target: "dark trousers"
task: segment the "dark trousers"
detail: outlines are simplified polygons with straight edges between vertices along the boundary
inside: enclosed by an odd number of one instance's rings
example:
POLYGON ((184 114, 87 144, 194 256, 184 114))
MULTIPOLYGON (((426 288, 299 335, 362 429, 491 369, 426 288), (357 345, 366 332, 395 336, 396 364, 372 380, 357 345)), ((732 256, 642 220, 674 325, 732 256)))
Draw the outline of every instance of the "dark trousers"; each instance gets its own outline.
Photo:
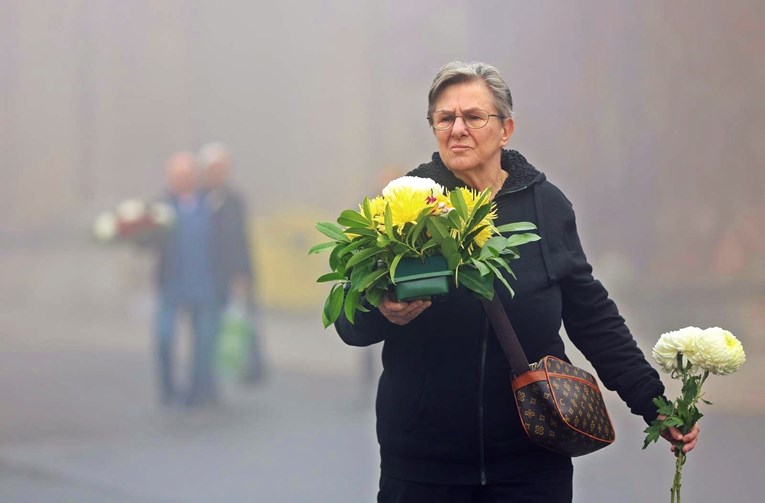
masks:
POLYGON ((465 486, 428 484, 397 479, 385 475, 381 476, 377 503, 548 503, 570 503, 573 497, 572 492, 573 469, 538 472, 513 480, 485 486, 477 485, 469 485, 465 486))

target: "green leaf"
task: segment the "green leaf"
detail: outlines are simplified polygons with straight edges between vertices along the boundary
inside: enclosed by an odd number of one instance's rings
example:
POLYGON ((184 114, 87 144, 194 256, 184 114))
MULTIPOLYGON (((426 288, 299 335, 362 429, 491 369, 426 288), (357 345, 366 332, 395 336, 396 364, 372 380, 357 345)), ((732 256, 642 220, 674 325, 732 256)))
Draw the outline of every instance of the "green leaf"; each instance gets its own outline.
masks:
POLYGON ((322 275, 315 281, 318 283, 333 281, 338 281, 343 280, 346 278, 344 276, 336 272, 333 272, 322 275))
POLYGON ((475 259, 471 259, 470 262, 473 266, 477 269, 481 276, 484 276, 490 273, 491 273, 491 269, 483 262, 475 259))
POLYGON ((469 268, 461 268, 458 278, 459 283, 482 297, 491 300, 494 294, 492 276, 481 276, 477 270, 469 268))
POLYGON ((353 210, 344 210, 337 219, 337 223, 343 226, 350 227, 362 227, 369 228, 371 224, 371 220, 367 218, 363 215, 353 210))
POLYGON ((354 234, 364 236, 372 237, 376 239, 380 234, 374 230, 368 228, 360 227, 347 227, 344 232, 346 235, 350 234, 354 234))
POLYGON ((426 219, 426 226, 432 237, 437 243, 441 243, 443 239, 449 236, 449 232, 447 228, 444 224, 440 219, 442 217, 434 217, 426 219))
POLYGON ((672 403, 668 402, 662 397, 656 397, 653 401, 657 408, 657 413, 667 416, 672 416, 674 413, 674 406, 672 403))
POLYGON ((426 221, 430 218, 428 214, 432 211, 431 208, 424 208, 417 217, 417 221, 416 225, 412 226, 407 233, 406 240, 409 244, 413 246, 419 237, 422 231, 425 227, 426 221))
POLYGON ((342 308, 344 296, 345 295, 343 285, 338 283, 333 286, 325 302, 323 313, 323 323, 325 328, 334 323, 338 318, 342 308))
POLYGON ((348 261, 345 268, 349 268, 364 261, 382 253, 386 250, 383 249, 373 248, 366 248, 354 254, 348 261))
POLYGON ((441 242, 441 251, 447 262, 447 267, 451 270, 456 269, 461 262, 462 258, 459 252, 458 244, 454 238, 448 237, 441 242))
POLYGON ((489 259, 489 261, 494 263, 496 266, 500 267, 506 271, 513 279, 517 279, 517 278, 507 262, 504 257, 497 257, 489 259))
POLYGON ((453 228, 462 230, 463 225, 463 220, 459 215, 457 211, 451 211, 446 214, 446 217, 451 224, 453 228))
POLYGON ((379 279, 387 275, 388 271, 385 267, 374 271, 368 274, 361 279, 357 286, 358 291, 363 291, 379 279))
POLYGON ((528 231, 537 229, 536 225, 530 222, 516 222, 502 225, 497 227, 497 230, 502 233, 511 232, 528 231))
POLYGON ((336 241, 343 242, 349 242, 350 240, 344 233, 342 228, 330 222, 320 222, 316 224, 316 229, 323 234, 328 237, 336 241))
POLYGON ((355 290, 361 291, 364 289, 357 287, 363 278, 373 270, 375 264, 369 262, 360 264, 352 268, 350 278, 350 289, 355 290))
POLYGON ((507 247, 514 247, 522 245, 531 242, 537 241, 541 239, 539 235, 532 233, 526 233, 522 234, 517 234, 510 236, 507 240, 507 247))
POLYGON ((392 216, 392 211, 390 207, 390 204, 386 204, 384 216, 384 223, 386 235, 392 240, 396 239, 395 238, 393 229, 392 216))
POLYGON ((377 307, 379 306, 382 300, 383 295, 387 290, 384 288, 372 288, 367 290, 366 295, 367 300, 372 306, 377 307))
POLYGON ((308 253, 309 255, 318 253, 334 247, 338 245, 337 241, 328 242, 322 243, 315 245, 309 249, 308 253))
POLYGON ((473 209, 470 214, 468 220, 473 220, 476 218, 476 214, 483 208, 486 208, 488 213, 494 204, 488 200, 490 193, 490 189, 484 189, 478 196, 474 204, 473 209))
POLYGON ((390 277, 391 283, 395 284, 395 272, 398 265, 400 261, 403 257, 405 253, 401 253, 396 255, 390 265, 390 277))
POLYGON ((370 222, 371 222, 373 217, 372 218, 371 206, 370 201, 368 197, 365 197, 362 203, 362 208, 363 216, 370 222))
POLYGON ((449 197, 455 210, 461 218, 465 221, 468 219, 468 208, 461 191, 456 189, 449 192, 449 197))
POLYGON ((347 295, 345 299, 344 306, 344 312, 346 317, 351 324, 354 324, 354 318, 356 310, 359 305, 360 298, 361 292, 354 290, 350 290, 347 295))
POLYGON ((505 249, 506 243, 507 238, 500 236, 494 236, 488 240, 481 249, 480 255, 479 255, 481 259, 487 259, 491 257, 498 257, 501 252, 505 249))
POLYGON ((331 252, 329 258, 329 265, 331 270, 336 271, 340 273, 344 273, 344 266, 342 266, 340 260, 341 252, 344 247, 340 246, 336 246, 331 252))
POLYGON ((655 442, 660 438, 660 434, 661 430, 657 425, 652 425, 647 428, 644 431, 647 435, 644 441, 643 449, 646 449, 649 444, 655 442))
POLYGON ((376 246, 379 248, 383 248, 385 247, 391 242, 387 235, 381 234, 379 234, 376 240, 376 246))
POLYGON ((510 293, 514 296, 514 292, 509 284, 502 274, 491 262, 487 262, 486 264, 491 270, 496 278, 500 280, 510 293))
POLYGON ((425 252, 434 247, 438 246, 438 244, 435 239, 430 239, 423 245, 420 251, 424 254, 425 252))
POLYGON ((466 235, 462 240, 463 246, 467 247, 474 239, 477 235, 487 227, 487 225, 482 225, 476 228, 475 228, 466 235))
POLYGON ((466 227, 466 232, 470 232, 475 226, 479 225, 488 214, 491 210, 491 205, 489 204, 482 205, 484 206, 474 208, 473 213, 466 227))
POLYGON ((338 259, 345 257, 353 253, 356 249, 360 248, 364 248, 368 247, 369 243, 368 238, 362 238, 358 239, 353 239, 350 243, 339 248, 337 255, 338 259))

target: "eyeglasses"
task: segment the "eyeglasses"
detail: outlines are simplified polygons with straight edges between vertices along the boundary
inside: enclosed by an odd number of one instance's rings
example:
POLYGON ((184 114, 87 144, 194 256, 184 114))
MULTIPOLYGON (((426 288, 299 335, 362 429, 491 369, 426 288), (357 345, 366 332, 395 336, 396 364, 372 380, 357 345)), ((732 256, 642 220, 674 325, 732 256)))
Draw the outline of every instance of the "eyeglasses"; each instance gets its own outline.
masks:
POLYGON ((433 113, 428 119, 431 126, 436 130, 441 131, 445 131, 452 128, 457 118, 462 118, 466 127, 470 129, 479 129, 485 127, 488 123, 490 117, 496 117, 504 120, 504 116, 496 114, 491 114, 484 110, 477 109, 467 111, 461 116, 448 112, 442 112, 438 111, 433 113))

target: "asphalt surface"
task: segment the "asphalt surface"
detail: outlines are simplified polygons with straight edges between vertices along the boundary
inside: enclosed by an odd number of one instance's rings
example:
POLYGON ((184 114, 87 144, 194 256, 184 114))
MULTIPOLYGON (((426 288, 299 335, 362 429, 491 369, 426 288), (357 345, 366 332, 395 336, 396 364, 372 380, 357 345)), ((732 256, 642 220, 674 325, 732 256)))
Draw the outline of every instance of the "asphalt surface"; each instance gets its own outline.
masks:
MULTIPOLYGON (((221 408, 189 412, 161 409, 155 404, 146 320, 128 316, 75 317, 51 314, 39 316, 7 309, 0 311, 0 404, 0 502, 305 502, 358 503, 375 501, 379 459, 374 435, 373 388, 363 380, 362 350, 342 346, 332 332, 325 332, 315 319, 267 312, 263 319, 264 347, 270 354, 268 380, 252 387, 227 382, 221 408)), ((703 423, 703 438, 684 468, 683 501, 695 503, 757 502, 765 426, 760 405, 740 406, 747 388, 730 390, 720 403, 709 409, 703 423)), ((665 444, 641 450, 643 425, 609 392, 608 400, 617 428, 617 444, 595 454, 575 461, 575 502, 644 502, 667 501, 675 465, 665 444)))

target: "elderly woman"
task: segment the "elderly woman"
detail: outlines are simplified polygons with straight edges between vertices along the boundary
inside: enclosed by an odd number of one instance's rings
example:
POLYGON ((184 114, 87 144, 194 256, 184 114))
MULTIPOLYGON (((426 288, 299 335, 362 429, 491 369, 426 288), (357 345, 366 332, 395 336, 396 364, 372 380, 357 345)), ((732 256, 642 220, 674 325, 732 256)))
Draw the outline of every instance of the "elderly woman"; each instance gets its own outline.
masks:
MULTIPOLYGON (((378 308, 358 315, 354 326, 341 317, 335 327, 346 344, 364 346, 384 341, 382 357, 384 370, 380 378, 377 401, 377 430, 381 456, 380 502, 567 502, 572 500, 572 460, 533 444, 522 429, 510 387, 510 368, 477 297, 463 288, 455 288, 444 301, 397 302, 388 296, 378 308)), ((577 235, 574 212, 567 198, 518 152, 504 149, 513 134, 512 99, 508 86, 494 67, 481 63, 451 62, 440 69, 429 90, 428 117, 438 148, 431 161, 411 171, 408 175, 431 178, 449 190, 462 185, 479 190, 490 189, 498 211, 497 225, 518 221, 535 222, 542 240, 523 246, 520 258, 512 264, 518 278, 512 282, 516 294, 512 299, 502 287, 496 290, 530 362, 549 354, 567 360, 560 332, 562 322, 570 339, 593 365, 607 389, 615 390, 634 413, 651 422, 657 415, 652 399, 665 391, 656 371, 649 365, 601 283, 594 279, 577 235)), ((675 430, 666 433, 668 440, 683 441, 685 453, 695 446, 698 429, 684 436, 675 430)))

